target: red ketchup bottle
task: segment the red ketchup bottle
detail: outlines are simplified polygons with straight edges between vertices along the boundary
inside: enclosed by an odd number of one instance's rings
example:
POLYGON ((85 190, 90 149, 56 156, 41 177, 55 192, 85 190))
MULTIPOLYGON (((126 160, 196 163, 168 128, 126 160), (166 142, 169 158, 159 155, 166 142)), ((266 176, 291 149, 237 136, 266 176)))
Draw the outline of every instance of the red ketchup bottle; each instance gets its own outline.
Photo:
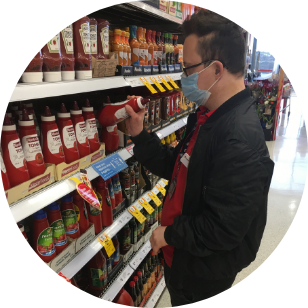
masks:
POLYGON ((134 303, 132 298, 127 291, 123 288, 122 288, 114 299, 113 302, 119 304, 127 306, 131 306, 134 307, 134 303))
POLYGON ((49 224, 53 231, 53 241, 56 251, 57 254, 60 254, 68 245, 67 237, 66 236, 65 229, 63 221, 60 210, 60 205, 56 202, 54 202, 47 206, 47 215, 49 224))
POLYGON ((53 229, 49 225, 46 212, 44 210, 40 210, 33 214, 33 245, 34 249, 39 256, 44 262, 49 263, 53 259, 54 259, 56 255, 56 251, 53 242, 53 229))
POLYGON ((61 74, 62 80, 66 81, 69 80, 74 80, 75 78, 75 73, 74 69, 75 63, 75 59, 73 41, 73 29, 72 25, 69 25, 61 31, 60 36, 61 36, 60 43, 62 57, 61 74))
POLYGON ((18 226, 25 239, 28 241, 26 242, 29 242, 26 234, 24 230, 24 225, 20 223, 17 223, 18 226))
POLYGON ((106 182, 108 188, 111 201, 112 207, 113 210, 116 206, 115 200, 115 196, 113 188, 113 184, 111 178, 109 178, 106 182))
POLYGON ((113 187, 115 198, 115 205, 116 207, 123 201, 122 196, 122 190, 119 177, 119 174, 115 174, 111 179, 112 181, 113 187))
POLYGON ((88 212, 89 221, 94 224, 95 232, 95 234, 97 234, 101 232, 103 228, 102 221, 102 212, 98 209, 89 205, 89 203, 86 203, 87 208, 88 212))
POLYGON ((2 130, 1 141, 1 145, 3 157, 4 164, 7 170, 7 174, 12 188, 13 187, 29 180, 30 178, 26 160, 24 154, 20 140, 16 131, 16 125, 13 125, 6 113, 2 130))
POLYGON ((62 103, 60 111, 57 115, 58 119, 57 122, 60 134, 64 152, 65 158, 66 163, 69 164, 79 159, 80 158, 78 149, 77 142, 73 125, 71 118, 71 114, 67 111, 65 105, 62 103))
POLYGON ((77 144, 79 152, 80 158, 84 157, 90 154, 91 153, 90 146, 87 133, 86 125, 84 119, 82 115, 82 110, 79 110, 79 108, 77 103, 75 100, 72 111, 71 109, 70 111, 72 120, 74 128, 77 141, 77 144))
POLYGON ((0 158, 1 170, 1 174, 3 185, 5 191, 11 188, 10 182, 8 176, 7 171, 6 173, 6 168, 2 157, 2 153, 0 151, 0 158))
POLYGON ((84 200, 79 194, 77 191, 78 190, 75 190, 72 195, 73 195, 73 201, 76 214, 78 218, 78 221, 81 235, 85 233, 89 228, 89 220, 86 205, 84 200))
POLYGON ((41 143, 43 150, 43 152, 45 163, 48 163, 57 165, 63 162, 65 162, 65 158, 62 144, 61 139, 59 132, 58 127, 55 121, 55 116, 52 116, 50 110, 48 106, 46 106, 44 116, 41 116, 41 143))
POLYGON ((41 50, 40 50, 32 60, 27 67, 25 71, 22 75, 22 82, 27 83, 33 83, 42 82, 43 78, 42 65, 43 67, 43 58, 41 50))
POLYGON ((101 216, 102 220, 103 227, 106 227, 112 225, 113 221, 113 216, 111 199, 110 198, 108 186, 106 181, 104 181, 102 177, 98 177, 98 178, 96 186, 96 194, 101 204, 102 208, 101 216))
POLYGON ((118 131, 116 123, 114 126, 104 127, 102 127, 101 135, 101 139, 105 144, 105 150, 108 152, 114 151, 118 150, 119 146, 119 138, 118 131))
POLYGON ((90 281, 90 288, 94 290, 103 290, 106 286, 108 281, 107 280, 107 268, 106 259, 103 254, 101 250, 87 263, 87 264, 89 283, 90 281))
MULTIPOLYGON (((28 113, 30 120, 32 116, 32 120, 33 119, 35 124, 38 137, 40 137, 40 131, 39 127, 35 113, 33 106, 33 104, 31 103, 25 103, 24 106, 26 109, 28 113)), ((20 118, 19 120, 21 120, 20 118)))
POLYGON ((67 195, 61 198, 61 210, 62 218, 64 223, 66 235, 71 238, 74 239, 78 238, 80 236, 80 232, 78 220, 74 207, 73 203, 73 199, 74 198, 69 195, 67 195))
POLYGON ((22 120, 19 120, 19 134, 21 141, 30 176, 32 178, 40 175, 44 173, 46 169, 43 156, 42 151, 37 133, 35 126, 34 120, 30 120, 26 109, 23 109, 22 120))
POLYGON ((86 124, 86 129, 90 146, 91 153, 95 152, 95 151, 99 150, 100 146, 100 144, 98 136, 98 132, 96 124, 95 115, 94 117, 93 107, 90 106, 90 103, 88 99, 87 99, 83 108, 82 109, 83 116, 86 124))
POLYGON ((100 124, 104 127, 113 126, 117 123, 129 117, 128 113, 126 112, 125 107, 126 105, 130 105, 133 109, 135 112, 139 112, 141 110, 145 108, 145 104, 149 103, 149 99, 144 99, 141 97, 137 97, 139 98, 132 98, 129 100, 113 104, 104 104, 104 105, 103 109, 99 112, 98 119, 100 124))

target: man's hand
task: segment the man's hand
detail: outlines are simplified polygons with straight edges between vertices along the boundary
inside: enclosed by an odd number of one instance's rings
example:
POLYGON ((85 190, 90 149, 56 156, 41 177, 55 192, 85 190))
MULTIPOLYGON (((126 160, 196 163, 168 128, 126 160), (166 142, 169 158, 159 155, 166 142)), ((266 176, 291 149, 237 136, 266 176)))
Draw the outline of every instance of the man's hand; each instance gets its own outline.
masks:
POLYGON ((145 109, 143 109, 137 113, 133 110, 131 106, 127 105, 125 107, 126 111, 130 116, 130 118, 127 118, 125 121, 126 127, 128 131, 130 136, 134 137, 140 134, 143 129, 143 123, 144 119, 145 109))
POLYGON ((157 255, 161 248, 168 245, 165 240, 164 235, 164 234, 166 227, 158 226, 153 232, 150 238, 151 247, 152 247, 154 255, 157 255))

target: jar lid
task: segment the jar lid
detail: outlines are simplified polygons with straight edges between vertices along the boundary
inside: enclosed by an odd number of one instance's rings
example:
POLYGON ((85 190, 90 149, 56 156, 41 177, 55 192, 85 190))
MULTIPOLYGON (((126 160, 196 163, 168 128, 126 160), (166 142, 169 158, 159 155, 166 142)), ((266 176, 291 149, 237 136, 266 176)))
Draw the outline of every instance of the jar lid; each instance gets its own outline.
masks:
POLYGON ((132 280, 129 284, 130 287, 135 287, 135 282, 133 281, 132 280))
POLYGON ((119 35, 123 34, 121 33, 123 32, 119 29, 115 29, 114 32, 114 34, 119 35))
POLYGON ((41 209, 42 210, 40 210, 33 214, 33 218, 38 220, 41 219, 47 218, 47 215, 45 211, 41 209))
POLYGON ((73 197, 68 194, 68 195, 65 196, 61 198, 61 201, 64 202, 72 202, 73 201, 73 197))
POLYGON ((50 204, 47 206, 47 209, 50 211, 55 211, 60 209, 60 207, 58 203, 56 202, 54 202, 50 204))

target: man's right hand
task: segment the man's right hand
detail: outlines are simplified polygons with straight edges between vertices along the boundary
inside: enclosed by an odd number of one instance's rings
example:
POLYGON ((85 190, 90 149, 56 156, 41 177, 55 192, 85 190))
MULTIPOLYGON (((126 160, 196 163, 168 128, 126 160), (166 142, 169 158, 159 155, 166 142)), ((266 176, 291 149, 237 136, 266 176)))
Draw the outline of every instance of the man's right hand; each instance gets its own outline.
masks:
POLYGON ((133 110, 131 106, 127 105, 125 107, 126 111, 130 116, 130 118, 127 118, 125 121, 126 127, 130 135, 130 136, 134 137, 138 135, 142 132, 143 128, 143 124, 145 112, 145 109, 143 109, 137 113, 133 110))

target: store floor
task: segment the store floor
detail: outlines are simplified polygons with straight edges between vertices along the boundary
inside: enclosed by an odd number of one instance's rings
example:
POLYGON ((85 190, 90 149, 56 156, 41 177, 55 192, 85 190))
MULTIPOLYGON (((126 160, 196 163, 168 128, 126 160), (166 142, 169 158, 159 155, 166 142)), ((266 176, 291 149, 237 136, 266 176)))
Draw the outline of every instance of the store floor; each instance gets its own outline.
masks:
MULTIPOLYGON (((256 259, 252 264, 237 275, 234 285, 240 282, 256 269, 268 258, 278 245, 283 238, 291 224, 297 211, 305 185, 308 162, 308 152, 306 130, 305 124, 298 99, 293 92, 290 101, 290 107, 286 108, 286 113, 280 113, 280 117, 276 141, 267 142, 270 155, 275 164, 275 168, 271 184, 268 201, 268 219, 262 242, 256 259), (288 111, 290 111, 290 115, 288 119, 288 111)), ((155 307, 171 307, 170 296, 166 289, 155 307)))

